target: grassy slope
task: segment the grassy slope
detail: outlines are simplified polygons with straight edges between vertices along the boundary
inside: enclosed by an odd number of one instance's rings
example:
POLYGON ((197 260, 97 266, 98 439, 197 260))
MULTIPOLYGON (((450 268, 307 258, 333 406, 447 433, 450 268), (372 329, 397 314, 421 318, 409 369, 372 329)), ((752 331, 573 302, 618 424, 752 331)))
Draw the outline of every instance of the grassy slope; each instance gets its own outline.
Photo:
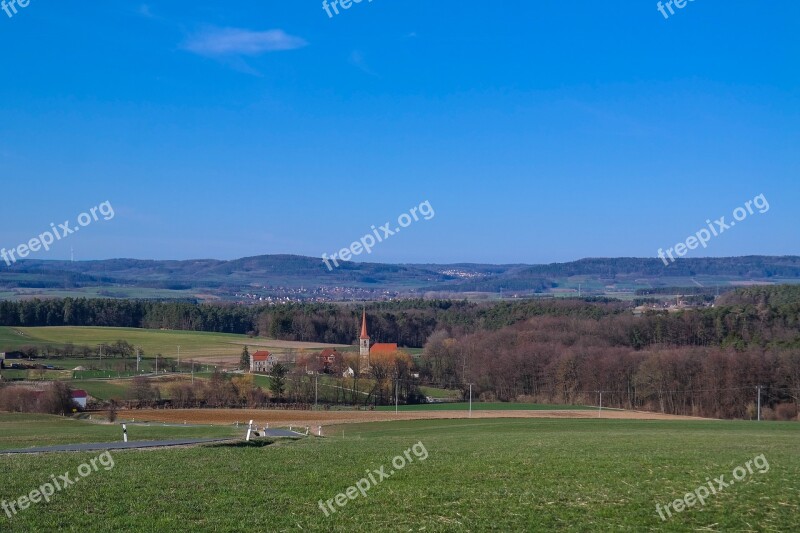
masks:
POLYGON ((460 391, 454 390, 450 390, 425 386, 419 388, 421 393, 425 395, 433 398, 444 399, 460 399, 461 395, 460 391))
POLYGON ((70 289, 30 288, 20 288, 0 292, 0 298, 13 301, 37 298, 110 298, 148 299, 183 299, 200 297, 202 300, 201 291, 159 289, 139 287, 113 287, 99 286, 70 289))
MULTIPOLYGON (((92 474, 91 483, 59 493, 50 504, 41 503, 10 520, 0 517, 11 531, 62 529, 93 531, 123 530, 274 531, 290 530, 337 531, 567 530, 682 531, 694 529, 791 531, 799 528, 798 487, 800 480, 800 435, 796 425, 771 423, 576 420, 439 420, 344 426, 345 438, 338 436, 258 448, 205 447, 147 452, 115 452, 115 469, 92 474), (763 452, 772 468, 765 474, 754 474, 708 500, 705 507, 696 506, 662 524, 654 509, 703 484, 707 477, 730 476, 731 470, 763 452), (411 464, 328 518, 317 507, 318 500, 331 498, 361 478, 367 469, 379 469, 419 440, 431 454, 426 461, 411 464)), ((0 498, 14 498, 45 482, 51 473, 73 471, 93 453, 11 457, 0 461, 0 498)))
MULTIPOLYGON (((185 360, 189 358, 219 356, 240 356, 244 345, 248 345, 251 351, 265 348, 278 353, 286 352, 292 343, 285 341, 275 341, 265 338, 251 338, 245 335, 204 332, 126 328, 80 327, 45 327, 25 328, 1 326, 0 331, 0 350, 14 350, 26 345, 45 346, 61 346, 68 344, 96 346, 102 343, 110 344, 118 340, 126 340, 133 345, 141 347, 146 355, 151 357, 158 353, 171 358, 177 358, 177 347, 181 345, 181 358, 185 360)), ((303 343, 297 343, 296 347, 298 351, 303 348, 303 343)), ((68 359, 73 364, 76 359, 68 359)))
MULTIPOLYGON (((47 415, 18 414, 0 413, 0 449, 19 448, 86 442, 113 442, 123 439, 120 424, 98 424, 86 421, 47 415)), ((194 437, 239 436, 242 432, 229 427, 191 426, 185 427, 143 426, 128 426, 129 440, 152 440, 164 438, 194 437)))
POLYGON ((113 383, 108 381, 94 380, 75 380, 69 382, 69 386, 75 389, 82 389, 87 391, 92 397, 104 400, 117 399, 127 399, 128 395, 128 386, 117 383, 113 383))
POLYGON ((9 349, 16 349, 25 345, 62 345, 70 342, 74 344, 96 346, 102 343, 111 343, 123 339, 142 348, 147 355, 161 354, 170 357, 177 357, 177 346, 181 345, 181 358, 241 354, 243 345, 250 340, 246 335, 164 330, 149 330, 129 328, 63 327, 22 328, 0 327, 0 345, 9 349))

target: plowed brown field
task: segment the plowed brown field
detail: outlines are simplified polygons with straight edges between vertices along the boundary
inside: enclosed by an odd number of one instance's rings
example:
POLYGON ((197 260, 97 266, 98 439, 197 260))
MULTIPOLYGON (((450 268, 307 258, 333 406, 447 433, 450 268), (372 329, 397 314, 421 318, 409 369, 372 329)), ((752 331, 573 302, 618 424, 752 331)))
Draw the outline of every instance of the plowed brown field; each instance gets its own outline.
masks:
MULTIPOLYGON (((252 419, 257 424, 262 425, 268 423, 280 426, 326 426, 342 424, 404 420, 439 419, 461 419, 470 417, 468 411, 413 411, 396 413, 388 411, 302 411, 246 409, 175 409, 153 410, 144 409, 140 410, 120 411, 119 418, 134 418, 138 421, 152 421, 176 423, 230 424, 245 423, 252 419)), ((652 420, 689 420, 700 418, 635 411, 603 411, 599 414, 597 410, 543 410, 533 411, 473 410, 471 418, 567 418, 571 419, 592 418, 652 420)))

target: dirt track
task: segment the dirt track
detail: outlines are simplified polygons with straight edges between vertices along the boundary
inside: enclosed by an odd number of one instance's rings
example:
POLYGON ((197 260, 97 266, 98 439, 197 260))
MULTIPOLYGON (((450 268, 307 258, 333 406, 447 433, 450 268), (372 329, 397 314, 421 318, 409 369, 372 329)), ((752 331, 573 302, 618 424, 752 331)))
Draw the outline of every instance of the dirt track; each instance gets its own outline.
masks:
MULTIPOLYGON (((226 409, 150 410, 143 409, 119 412, 120 418, 134 418, 138 421, 157 421, 161 422, 223 424, 246 423, 251 419, 258 424, 269 423, 284 426, 292 425, 305 426, 326 426, 342 424, 404 420, 431 419, 455 419, 468 418, 468 411, 409 411, 396 414, 390 411, 303 411, 247 409, 239 410, 226 409)), ((604 411, 599 415, 598 410, 543 410, 539 411, 499 410, 486 411, 474 410, 471 418, 545 418, 574 419, 593 418, 647 420, 698 420, 700 418, 633 411, 604 411)))

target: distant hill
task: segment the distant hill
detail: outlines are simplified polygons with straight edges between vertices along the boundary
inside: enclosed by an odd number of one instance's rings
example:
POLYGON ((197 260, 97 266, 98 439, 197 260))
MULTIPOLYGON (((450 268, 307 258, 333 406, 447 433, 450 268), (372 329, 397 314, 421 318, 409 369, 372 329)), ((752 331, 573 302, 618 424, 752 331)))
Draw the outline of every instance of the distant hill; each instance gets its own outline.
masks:
POLYGON ((76 295, 130 298, 178 299, 216 299, 235 301, 245 298, 263 298, 352 300, 398 297, 430 292, 456 295, 470 293, 510 296, 561 294, 579 291, 583 294, 609 296, 661 291, 776 283, 800 283, 800 256, 749 256, 745 257, 682 259, 665 267, 660 259, 624 258, 588 258, 572 262, 541 265, 443 264, 391 264, 346 262, 330 271, 319 258, 290 255, 266 255, 226 261, 209 259, 184 261, 119 259, 80 262, 27 260, 0 269, 0 299, 76 295))

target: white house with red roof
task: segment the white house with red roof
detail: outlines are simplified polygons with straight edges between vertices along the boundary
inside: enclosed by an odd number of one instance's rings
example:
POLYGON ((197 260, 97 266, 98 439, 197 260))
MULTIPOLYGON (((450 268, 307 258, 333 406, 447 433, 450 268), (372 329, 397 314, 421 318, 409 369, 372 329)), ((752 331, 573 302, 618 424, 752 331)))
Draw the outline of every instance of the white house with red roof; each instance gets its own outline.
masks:
POLYGON ((87 391, 80 389, 76 389, 71 392, 73 402, 77 405, 82 409, 86 409, 88 399, 88 395, 87 391))
POLYGON ((250 372, 265 373, 270 373, 277 362, 275 356, 268 351, 264 350, 265 351, 258 351, 250 355, 250 372))

